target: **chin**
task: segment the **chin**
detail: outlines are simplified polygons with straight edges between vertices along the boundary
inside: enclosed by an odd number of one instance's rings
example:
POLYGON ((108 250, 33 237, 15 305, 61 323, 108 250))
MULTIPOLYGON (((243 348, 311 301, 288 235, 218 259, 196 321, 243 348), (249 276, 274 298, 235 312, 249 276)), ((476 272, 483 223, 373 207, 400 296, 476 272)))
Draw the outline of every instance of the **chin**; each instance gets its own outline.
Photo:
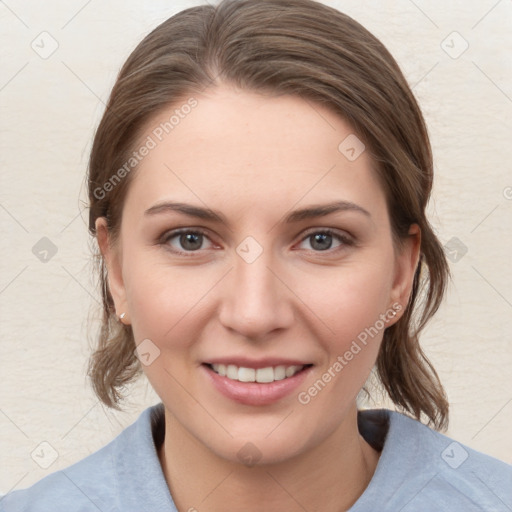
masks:
MULTIPOLYGON (((251 421, 238 426, 238 434, 231 430, 230 431, 234 437, 227 439, 225 435, 221 437, 215 435, 215 439, 210 438, 205 445, 212 453, 230 462, 249 467, 277 464, 289 461, 307 451, 309 446, 315 445, 315 438, 323 436, 305 430, 301 425, 289 425, 279 432, 279 423, 283 421, 283 415, 277 422, 274 417, 272 422, 251 421)), ((321 443, 321 438, 316 440, 321 443)))

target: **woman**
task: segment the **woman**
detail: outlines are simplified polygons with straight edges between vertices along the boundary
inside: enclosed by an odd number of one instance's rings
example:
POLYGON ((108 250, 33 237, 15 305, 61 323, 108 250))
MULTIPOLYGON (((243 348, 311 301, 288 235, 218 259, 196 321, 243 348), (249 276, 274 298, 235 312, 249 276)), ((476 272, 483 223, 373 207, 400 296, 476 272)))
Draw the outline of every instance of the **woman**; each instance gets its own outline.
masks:
POLYGON ((436 373, 419 347, 419 333, 440 306, 449 272, 444 253, 425 215, 433 179, 431 150, 423 116, 396 62, 377 39, 345 14, 310 0, 225 0, 216 7, 204 6, 185 10, 160 25, 140 43, 123 66, 94 139, 89 165, 90 231, 98 240, 104 316, 98 349, 91 358, 90 374, 95 392, 105 405, 118 408, 124 386, 143 371, 163 402, 144 411, 137 421, 102 449, 66 469, 51 474, 27 490, 12 492, 0 501, 1 510, 235 511, 508 510, 512 507, 512 467, 441 435, 448 422, 448 402, 436 373), (358 410, 357 399, 374 366, 385 390, 400 410, 358 410))

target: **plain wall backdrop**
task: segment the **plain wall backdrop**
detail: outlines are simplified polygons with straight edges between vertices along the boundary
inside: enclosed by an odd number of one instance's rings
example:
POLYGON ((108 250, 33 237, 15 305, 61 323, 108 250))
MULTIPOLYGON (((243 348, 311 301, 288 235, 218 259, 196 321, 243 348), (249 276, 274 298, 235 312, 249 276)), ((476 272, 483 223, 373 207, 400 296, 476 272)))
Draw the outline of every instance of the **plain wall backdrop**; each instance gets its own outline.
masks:
MULTIPOLYGON (((139 41, 161 22, 182 9, 204 3, 187 1, 95 0, 58 1, 8 0, 0 2, 2 68, 0 72, 1 158, 0 206, 1 238, 0 311, 0 494, 15 488, 25 488, 47 474, 67 466, 102 447, 137 418, 141 411, 159 400, 144 377, 130 389, 130 398, 121 414, 104 408, 94 395, 85 374, 99 308, 91 264, 84 179, 91 142, 119 68, 139 41)), ((511 320, 512 316, 512 58, 512 4, 511 0, 421 1, 402 0, 386 1, 332 0, 326 3, 352 16, 378 37, 397 59, 422 108, 430 131, 435 161, 435 191, 429 210, 433 225, 449 256, 453 279, 444 304, 423 335, 423 347, 440 375, 451 403, 449 437, 512 464, 511 320)), ((370 407, 391 406, 377 396, 370 407)))

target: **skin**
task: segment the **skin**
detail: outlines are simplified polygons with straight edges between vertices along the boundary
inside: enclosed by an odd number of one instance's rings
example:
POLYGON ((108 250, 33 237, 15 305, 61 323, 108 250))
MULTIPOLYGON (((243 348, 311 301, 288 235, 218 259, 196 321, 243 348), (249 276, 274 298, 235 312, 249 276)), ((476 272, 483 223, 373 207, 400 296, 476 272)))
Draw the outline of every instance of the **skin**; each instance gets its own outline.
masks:
MULTIPOLYGON (((97 221, 98 243, 107 263, 109 284, 118 314, 126 312, 123 322, 132 325, 136 345, 149 338, 161 353, 144 371, 165 406, 166 434, 158 457, 179 511, 260 511, 346 510, 359 498, 371 479, 380 455, 358 433, 356 398, 377 358, 383 329, 307 404, 300 404, 296 396, 318 380, 366 327, 372 326, 394 303, 407 304, 419 255, 420 234, 415 224, 401 249, 394 247, 384 193, 375 175, 367 150, 351 162, 337 148, 353 130, 341 117, 322 106, 292 96, 270 97, 221 85, 196 96, 198 104, 140 163, 126 196, 119 239, 113 244, 103 218, 97 221), (270 405, 256 406, 238 404, 216 391, 199 367, 207 359, 226 356, 287 357, 291 355, 314 365, 305 382, 290 395, 270 405), (285 225, 283 218, 294 209, 341 200, 350 201, 369 211, 369 216, 352 209, 285 225), (171 210, 152 215, 143 213, 157 203, 173 200, 222 212, 229 224, 192 217, 171 210), (179 235, 162 242, 162 236, 175 228, 203 228, 208 234, 187 254, 179 235), (250 264, 235 251, 248 235, 254 238, 264 251, 250 264), (345 243, 332 236, 332 246, 322 251, 310 235, 329 227, 354 243, 345 243), (261 457, 253 467, 244 465, 236 454, 248 441, 255 445, 261 457)), ((161 122, 169 119, 175 104, 151 120, 142 140, 161 122)), ((403 308, 386 325, 395 323, 403 312, 403 308)))

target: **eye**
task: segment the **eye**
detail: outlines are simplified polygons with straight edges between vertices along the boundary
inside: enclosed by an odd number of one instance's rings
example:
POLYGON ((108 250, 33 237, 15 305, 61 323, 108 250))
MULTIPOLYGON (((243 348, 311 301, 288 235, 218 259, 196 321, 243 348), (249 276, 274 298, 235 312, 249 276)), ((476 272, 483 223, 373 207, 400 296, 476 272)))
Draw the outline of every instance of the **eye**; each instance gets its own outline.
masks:
POLYGON ((309 241, 311 249, 316 252, 329 251, 333 245, 333 240, 338 240, 338 245, 334 247, 334 251, 333 252, 345 246, 349 246, 354 245, 353 240, 347 236, 330 229, 324 229, 320 230, 318 229, 314 231, 310 231, 302 240, 302 243, 309 241))
POLYGON ((180 253, 185 253, 196 252, 201 249, 205 249, 202 244, 209 239, 204 231, 196 229, 182 229, 168 232, 162 237, 161 242, 164 245, 168 246, 173 252, 180 253))
MULTIPOLYGON (((179 254, 189 254, 200 251, 202 249, 211 249, 214 245, 211 241, 206 232, 200 229, 183 228, 167 232, 160 238, 160 243, 173 252, 179 254), (210 245, 206 247, 203 246, 207 240, 210 245)), ((330 229, 317 229, 312 231, 301 239, 301 244, 309 242, 310 248, 306 247, 305 250, 311 250, 315 252, 334 252, 348 246, 354 245, 354 241, 348 236, 330 229), (333 242, 337 244, 333 248, 333 242)))

